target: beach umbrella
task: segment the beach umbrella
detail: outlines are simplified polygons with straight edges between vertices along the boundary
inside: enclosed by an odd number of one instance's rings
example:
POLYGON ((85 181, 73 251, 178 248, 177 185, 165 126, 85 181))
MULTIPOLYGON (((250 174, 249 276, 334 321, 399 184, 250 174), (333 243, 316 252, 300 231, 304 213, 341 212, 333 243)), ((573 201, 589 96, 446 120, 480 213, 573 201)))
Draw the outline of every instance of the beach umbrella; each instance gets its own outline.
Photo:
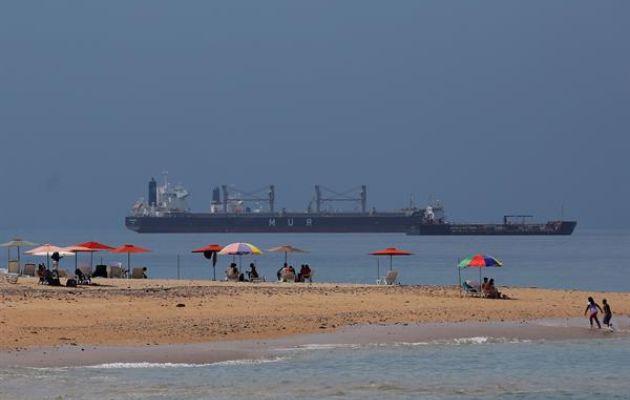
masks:
POLYGON ((87 241, 89 242, 85 242, 74 245, 94 250, 90 252, 90 267, 91 271, 93 268, 93 254, 97 251, 111 250, 115 247, 112 247, 96 241, 87 241))
POLYGON ((223 249, 223 246, 216 244, 212 244, 196 249, 192 250, 192 253, 203 253, 205 258, 212 260, 213 274, 213 280, 216 280, 216 271, 217 253, 223 249))
POLYGON ((239 256, 239 269, 243 270, 242 269, 242 255, 259 255, 263 252, 257 247, 249 243, 236 242, 226 245, 222 250, 217 253, 220 255, 226 255, 239 256))
MULTIPOLYGON (((390 247, 370 253, 368 254, 375 256, 390 256, 390 272, 392 269, 392 260, 394 256, 405 256, 414 255, 411 252, 392 247, 390 247)), ((380 278, 380 265, 377 257, 377 278, 380 278)))
POLYGON ((109 250, 109 252, 117 254, 122 254, 126 253, 128 256, 128 264, 127 277, 129 278, 131 270, 130 258, 132 253, 146 253, 152 251, 132 244, 125 244, 123 245, 109 250))
POLYGON ((7 266, 10 261, 10 250, 13 246, 17 248, 17 259, 18 263, 21 269, 20 258, 20 247, 26 247, 35 246, 38 244, 19 238, 15 238, 10 241, 2 244, 0 244, 1 247, 7 247, 7 266))
POLYGON ((267 250, 270 252, 280 253, 284 253, 285 257, 284 262, 286 265, 288 256, 287 258, 288 253, 307 253, 307 251, 288 245, 282 245, 284 246, 275 247, 267 250))
POLYGON ((78 266, 78 260, 77 262, 79 252, 87 252, 92 253, 96 251, 96 250, 81 246, 75 245, 71 246, 68 246, 63 249, 74 254, 75 262, 75 272, 78 266))
POLYGON ((476 254, 466 258, 462 260, 458 263, 459 281, 459 285, 461 289, 461 270, 464 268, 479 268, 479 282, 481 286, 481 269, 488 267, 500 267, 504 264, 496 258, 487 255, 481 254, 476 254))
POLYGON ((37 256, 47 256, 47 269, 50 269, 50 256, 55 253, 57 253, 61 256, 69 255, 73 255, 74 253, 68 251, 61 247, 50 244, 46 244, 39 246, 25 252, 25 254, 37 256))

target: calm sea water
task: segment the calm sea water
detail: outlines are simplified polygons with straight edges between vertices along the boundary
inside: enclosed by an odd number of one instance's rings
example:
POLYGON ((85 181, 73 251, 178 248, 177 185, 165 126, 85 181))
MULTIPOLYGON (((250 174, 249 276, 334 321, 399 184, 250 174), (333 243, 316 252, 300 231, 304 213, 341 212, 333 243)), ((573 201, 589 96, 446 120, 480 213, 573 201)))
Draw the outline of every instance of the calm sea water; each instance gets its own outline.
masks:
POLYGON ((552 399, 627 399, 630 388, 630 339, 608 339, 550 342, 518 342, 473 338, 440 344, 430 343, 348 348, 323 348, 285 351, 268 360, 231 362, 205 365, 188 365, 114 364, 91 367, 42 369, 18 368, 0 370, 0 398, 7 400, 20 399, 256 399, 309 399, 332 398, 355 399, 552 399))
MULTIPOLYGON (((200 254, 190 254, 191 249, 211 243, 227 244, 238 241, 250 242, 264 250, 279 245, 288 244, 310 251, 306 254, 290 254, 289 261, 293 264, 309 263, 315 271, 315 281, 363 283, 373 283, 377 277, 377 261, 381 275, 389 266, 389 258, 368 256, 369 252, 386 247, 397 247, 413 251, 414 256, 393 258, 394 268, 400 271, 400 279, 403 284, 452 284, 458 281, 456 265, 459 259, 476 252, 488 253, 502 260, 506 266, 485 270, 483 274, 493 276, 499 285, 534 286, 552 288, 571 288, 604 291, 630 291, 628 278, 630 271, 630 230, 605 230, 583 229, 578 228, 572 236, 540 237, 463 237, 409 236, 398 234, 137 234, 125 229, 100 231, 74 230, 0 232, 0 240, 7 240, 16 235, 41 243, 48 242, 61 245, 67 245, 89 240, 96 240, 113 245, 131 243, 150 248, 152 253, 132 255, 132 266, 148 266, 150 278, 207 279, 213 277, 210 265, 200 254)), ((284 260, 282 254, 266 253, 261 256, 241 258, 244 265, 254 261, 262 274, 271 279, 284 260)), ((96 252, 94 261, 103 263, 127 262, 127 256, 96 252)), ((228 256, 220 258, 217 267, 217 277, 223 277, 223 272, 232 258, 228 256)), ((62 260, 62 266, 68 270, 74 268, 74 258, 67 257, 62 260)), ((463 271, 464 279, 478 279, 478 270, 463 271)), ((79 254, 79 264, 89 264, 89 254, 79 254)), ((40 257, 24 257, 33 262, 42 262, 40 257)))
MULTIPOLYGON (((230 399, 253 398, 281 399, 294 398, 308 399, 331 398, 358 399, 404 398, 447 399, 626 399, 630 390, 630 338, 527 342, 476 339, 440 343, 287 350, 266 361, 243 361, 205 365, 161 365, 141 364, 102 365, 93 367, 40 369, 24 368, 0 369, 0 399, 230 399)), ((503 260, 506 266, 483 271, 495 278, 499 284, 556 288, 574 288, 602 291, 629 291, 630 231, 578 229, 574 235, 566 237, 413 237, 395 234, 273 235, 256 234, 204 235, 139 235, 122 229, 115 231, 63 231, 0 232, 3 240, 19 234, 31 240, 66 245, 88 240, 97 240, 114 245, 132 243, 150 248, 154 252, 132 256, 132 265, 146 265, 152 278, 208 278, 212 276, 209 264, 199 255, 190 254, 190 249, 210 243, 251 242, 264 249, 287 243, 310 251, 306 254, 289 255, 293 264, 308 263, 316 270, 316 281, 372 283, 377 276, 377 258, 367 255, 370 251, 391 246, 411 250, 415 255, 393 259, 403 284, 452 284, 457 282, 457 260, 472 253, 485 252, 503 260)), ((243 262, 255 261, 264 275, 271 278, 283 260, 283 255, 267 253, 253 258, 243 256, 243 262)), ((126 256, 98 253, 94 257, 107 263, 126 262, 126 256)), ((73 258, 64 258, 62 264, 67 270, 74 266, 73 258)), ((221 258, 217 270, 222 271, 231 258, 221 258)), ((476 271, 464 271, 464 277, 473 279, 479 276, 476 271)), ((389 259, 381 258, 380 271, 388 268, 389 259)), ((89 255, 80 255, 79 264, 89 262, 89 255)))

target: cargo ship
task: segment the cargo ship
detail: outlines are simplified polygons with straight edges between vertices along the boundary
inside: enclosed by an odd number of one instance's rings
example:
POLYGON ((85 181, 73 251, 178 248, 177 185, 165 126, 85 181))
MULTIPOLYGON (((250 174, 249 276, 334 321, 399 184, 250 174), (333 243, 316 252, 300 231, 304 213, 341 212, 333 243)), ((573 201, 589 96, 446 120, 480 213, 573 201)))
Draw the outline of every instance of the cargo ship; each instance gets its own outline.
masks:
POLYGON ((338 192, 319 185, 315 185, 315 194, 305 211, 299 212, 275 209, 275 187, 271 185, 253 192, 244 192, 225 185, 213 188, 212 199, 208 212, 192 212, 186 203, 190 193, 181 185, 171 185, 165 173, 163 185, 159 185, 155 179, 151 179, 148 185, 148 198, 138 200, 125 220, 126 228, 139 233, 402 233, 410 235, 571 235, 576 225, 576 221, 551 221, 544 223, 530 223, 531 216, 505 216, 502 224, 472 224, 450 223, 446 218, 443 206, 438 201, 427 207, 416 208, 411 201, 409 206, 398 211, 379 211, 367 208, 367 189, 365 185, 345 192, 338 192), (354 204, 355 211, 344 211, 334 208, 339 203, 354 204))

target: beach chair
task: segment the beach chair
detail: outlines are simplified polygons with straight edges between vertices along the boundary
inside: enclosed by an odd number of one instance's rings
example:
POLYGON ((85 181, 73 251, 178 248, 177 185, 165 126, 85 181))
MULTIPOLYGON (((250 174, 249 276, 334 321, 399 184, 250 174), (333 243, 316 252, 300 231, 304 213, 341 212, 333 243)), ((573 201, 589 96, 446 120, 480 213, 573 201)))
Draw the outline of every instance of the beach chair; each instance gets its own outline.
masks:
POLYGON ((119 278, 117 279, 123 278, 123 271, 122 267, 118 265, 113 265, 115 266, 109 266, 108 269, 109 269, 108 274, 108 278, 119 278))
POLYGON ((295 282, 295 273, 294 273, 287 269, 283 269, 283 270, 280 275, 280 282, 295 282))
POLYGON ((480 292, 477 287, 476 287, 469 281, 465 281, 462 283, 462 287, 464 295, 469 296, 480 296, 480 292))
POLYGON ((8 266, 7 269, 9 274, 19 274, 20 272, 20 265, 18 261, 16 260, 11 260, 8 262, 8 266))
POLYGON ((394 270, 390 270, 392 271, 388 271, 386 275, 376 281, 377 285, 390 285, 399 284, 398 279, 398 271, 394 270))
POLYGON ((91 268, 87 265, 80 265, 78 269, 82 272, 85 277, 89 279, 93 276, 91 268))
POLYGON ((146 267, 133 267, 131 275, 131 279, 146 279, 147 277, 146 273, 147 269, 146 267))
POLYGON ((92 275, 92 277, 99 277, 108 278, 108 267, 105 265, 100 264, 95 266, 95 270, 92 275))
POLYGON ((28 276, 37 276, 37 269, 35 264, 31 263, 28 263, 24 265, 23 271, 23 275, 28 276))
POLYGON ((314 282, 313 281, 313 277, 315 272, 312 268, 308 276, 304 276, 302 282, 304 282, 308 281, 310 283, 314 282))

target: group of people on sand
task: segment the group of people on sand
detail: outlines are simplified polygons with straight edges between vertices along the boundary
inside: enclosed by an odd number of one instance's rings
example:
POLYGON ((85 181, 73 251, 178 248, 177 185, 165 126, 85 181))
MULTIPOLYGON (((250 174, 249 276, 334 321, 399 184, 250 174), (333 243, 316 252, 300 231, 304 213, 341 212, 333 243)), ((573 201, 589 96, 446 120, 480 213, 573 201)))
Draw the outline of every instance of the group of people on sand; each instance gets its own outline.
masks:
POLYGON ((308 264, 303 264, 300 266, 300 270, 297 274, 295 268, 291 265, 284 263, 282 267, 278 270, 276 274, 279 281, 285 281, 303 282, 307 281, 312 282, 312 270, 308 264))
POLYGON ((250 263, 248 272, 246 271, 247 275, 247 279, 245 278, 245 274, 239 271, 236 263, 232 262, 228 267, 225 272, 226 280, 231 281, 253 281, 261 279, 254 263, 250 263))
MULTIPOLYGON (((299 282, 312 281, 312 270, 308 264, 302 264, 298 273, 292 265, 285 263, 277 272, 278 281, 290 281, 299 282)), ((231 263, 225 271, 226 280, 231 281, 247 281, 254 282, 262 279, 261 278, 253 261, 249 266, 249 270, 244 273, 240 272, 236 263, 231 263), (245 277, 245 273, 247 274, 247 278, 245 277)))
POLYGON ((507 295, 503 294, 496 289, 495 283, 493 278, 484 277, 481 286, 481 292, 483 296, 487 298, 500 299, 508 299, 507 295))
POLYGON ((613 331, 613 326, 611 321, 612 317, 612 313, 611 308, 609 304, 606 299, 602 299, 603 308, 598 304, 594 301, 593 297, 588 297, 588 302, 584 314, 586 316, 588 316, 591 329, 594 326, 593 321, 597 324, 598 328, 601 329, 601 325, 598 318, 598 310, 605 314, 602 322, 607 326, 609 330, 613 331))

